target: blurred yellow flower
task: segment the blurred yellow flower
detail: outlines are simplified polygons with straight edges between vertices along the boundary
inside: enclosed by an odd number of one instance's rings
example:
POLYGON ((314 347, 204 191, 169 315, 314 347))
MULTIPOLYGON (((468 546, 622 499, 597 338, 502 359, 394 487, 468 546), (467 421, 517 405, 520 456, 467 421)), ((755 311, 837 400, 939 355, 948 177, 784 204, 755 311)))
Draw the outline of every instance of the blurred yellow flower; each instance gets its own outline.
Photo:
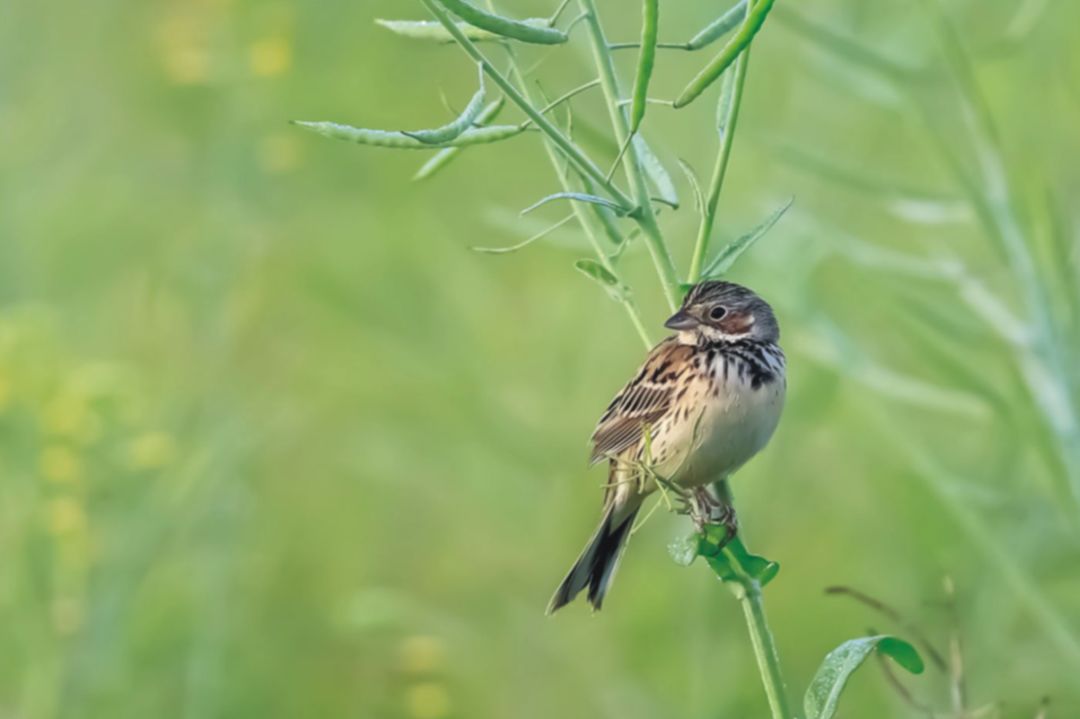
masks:
POLYGON ((401 664, 403 671, 414 674, 429 673, 435 671, 442 665, 444 657, 444 649, 441 641, 435 637, 419 635, 406 638, 402 643, 400 649, 401 664))
POLYGON ((127 447, 126 458, 128 467, 134 470, 143 470, 158 469, 168 465, 176 458, 176 443, 172 436, 166 432, 154 431, 145 433, 130 441, 127 447))
POLYGON ((279 174, 292 170, 299 164, 300 156, 300 147, 297 137, 293 134, 275 133, 264 136, 259 143, 257 150, 259 163, 264 171, 273 174, 279 174))
POLYGON ((64 535, 83 531, 87 525, 87 517, 81 504, 72 497, 61 497, 49 501, 47 508, 47 525, 50 532, 55 535, 64 535))
POLYGON ((163 20, 158 29, 158 36, 161 47, 162 63, 166 74, 175 84, 201 84, 208 80, 211 67, 211 58, 205 39, 209 32, 207 25, 209 20, 192 12, 177 12, 163 20))
POLYGON ((46 447, 42 450, 39 460, 39 466, 42 476, 48 481, 58 483, 70 483, 79 480, 82 475, 82 463, 78 455, 68 447, 58 445, 46 447))
POLYGON ((170 47, 166 51, 163 59, 166 73, 172 81, 178 84, 200 84, 205 82, 209 76, 210 62, 209 54, 204 47, 190 45, 188 46, 170 47))
POLYGON ((445 688, 440 684, 432 682, 426 682, 410 686, 406 691, 406 705, 409 715, 417 719, 439 719, 449 714, 450 704, 450 698, 445 688))
POLYGON ((101 419, 87 405, 83 397, 67 395, 58 397, 46 405, 42 411, 41 419, 44 431, 49 434, 73 439, 83 444, 90 444, 101 436, 101 419))
POLYGON ((292 57, 292 48, 288 39, 280 36, 263 38, 251 44, 249 51, 249 62, 252 73, 260 77, 273 77, 282 74, 291 67, 292 57))

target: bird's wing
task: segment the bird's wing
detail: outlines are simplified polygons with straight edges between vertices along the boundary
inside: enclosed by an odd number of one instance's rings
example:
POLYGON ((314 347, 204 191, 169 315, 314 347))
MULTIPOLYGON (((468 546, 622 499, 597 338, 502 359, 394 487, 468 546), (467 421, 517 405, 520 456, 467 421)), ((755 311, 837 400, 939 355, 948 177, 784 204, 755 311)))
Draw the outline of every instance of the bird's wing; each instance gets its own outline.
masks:
POLYGON ((668 338, 654 348, 633 379, 617 394, 600 419, 592 435, 593 451, 590 460, 591 464, 617 455, 641 442, 645 427, 654 425, 667 414, 674 402, 679 378, 690 369, 690 358, 694 348, 679 344, 674 338, 668 338))

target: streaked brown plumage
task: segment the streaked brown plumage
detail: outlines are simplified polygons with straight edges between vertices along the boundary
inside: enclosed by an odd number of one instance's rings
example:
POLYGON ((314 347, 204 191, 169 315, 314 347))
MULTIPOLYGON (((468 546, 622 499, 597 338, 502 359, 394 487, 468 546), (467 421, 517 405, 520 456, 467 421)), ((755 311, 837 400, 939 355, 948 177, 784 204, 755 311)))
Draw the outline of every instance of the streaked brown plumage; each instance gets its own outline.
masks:
POLYGON ((622 550, 644 499, 657 488, 657 476, 709 503, 704 487, 733 473, 766 445, 778 422, 786 388, 784 356, 778 345, 779 330, 771 308, 752 291, 729 282, 706 282, 693 287, 679 311, 664 325, 679 332, 656 345, 629 383, 615 397, 598 422, 592 437, 591 463, 609 460, 609 480, 604 492, 603 517, 599 528, 552 598, 548 611, 553 613, 584 589, 593 608, 600 609, 622 550))

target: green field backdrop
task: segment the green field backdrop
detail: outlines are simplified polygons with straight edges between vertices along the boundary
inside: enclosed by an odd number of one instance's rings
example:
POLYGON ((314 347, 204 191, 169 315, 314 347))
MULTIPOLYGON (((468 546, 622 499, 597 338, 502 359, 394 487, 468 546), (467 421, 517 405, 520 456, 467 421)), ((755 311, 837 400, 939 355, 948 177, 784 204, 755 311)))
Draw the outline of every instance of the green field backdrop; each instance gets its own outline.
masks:
MULTIPOLYGON (((421 4, 409 1, 102 0, 80 3, 0 2, 0 717, 6 719, 187 717, 359 717, 375 719, 752 718, 768 712, 738 605, 704 566, 677 567, 665 547, 688 530, 687 520, 658 511, 635 537, 602 614, 577 605, 546 618, 546 600, 597 521, 603 471, 586 468, 587 438, 599 413, 641 360, 643 346, 620 308, 572 268, 586 242, 570 228, 513 255, 483 256, 470 246, 513 244, 563 216, 555 205, 519 219, 519 209, 558 189, 536 133, 467 151, 431 181, 409 181, 425 156, 333 142, 289 126, 288 119, 334 120, 388 129, 441 125, 475 90, 475 73, 458 48, 410 43, 374 25, 374 17, 423 18, 421 4)), ((943 649, 961 638, 968 711, 998 702, 1001 717, 1034 719, 1045 696, 1051 719, 1080 718, 1080 3, 1058 0, 780 1, 756 43, 715 242, 736 238, 793 195, 794 206, 730 273, 776 305, 790 366, 787 413, 770 447, 734 480, 747 543, 783 566, 765 597, 792 694, 799 697, 826 651, 873 628, 910 636, 910 630, 824 588, 851 585, 893 605, 943 649)), ((644 130, 666 165, 683 158, 707 175, 715 148, 712 98, 678 111, 653 105, 644 130)), ((840 711, 848 719, 928 716, 908 706, 873 662, 854 679, 840 711)), ((589 79, 589 49, 578 35, 559 50, 523 50, 552 94, 589 79)), ((637 243, 623 260, 650 331, 659 339, 666 311, 647 252, 637 243)), ((661 37, 684 40, 724 9, 723 4, 664 1, 661 37)), ((665 53, 652 92, 670 99, 712 53, 665 53)), ((610 163, 600 95, 582 95, 576 132, 592 153, 610 163)), ((939 717, 950 716, 949 681, 935 667, 904 685, 939 717)), ((684 268, 697 223, 691 202, 660 217, 684 268)), ((636 2, 600 2, 612 39, 635 39, 641 14, 636 2)), ((504 0, 505 10, 521 17, 550 13, 555 1, 504 0)), ((625 82, 634 70, 632 51, 619 56, 625 82)))

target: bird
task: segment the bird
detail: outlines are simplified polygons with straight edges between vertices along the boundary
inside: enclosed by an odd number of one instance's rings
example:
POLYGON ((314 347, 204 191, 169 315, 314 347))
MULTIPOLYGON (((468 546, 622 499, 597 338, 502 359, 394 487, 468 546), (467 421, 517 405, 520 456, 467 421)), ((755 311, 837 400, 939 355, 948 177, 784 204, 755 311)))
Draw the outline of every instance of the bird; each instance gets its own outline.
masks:
POLYGON ((584 589, 594 612, 601 608, 641 505, 658 488, 676 492, 700 528, 705 523, 725 525, 731 538, 738 527, 732 506, 709 491, 710 485, 731 475, 766 446, 779 423, 786 392, 786 358, 779 344, 779 325, 770 305, 749 288, 727 281, 711 280, 692 285, 678 311, 665 322, 666 328, 676 331, 652 349, 632 379, 618 392, 600 418, 591 437, 590 465, 608 461, 600 525, 553 595, 547 610, 549 615, 572 601, 584 589))

